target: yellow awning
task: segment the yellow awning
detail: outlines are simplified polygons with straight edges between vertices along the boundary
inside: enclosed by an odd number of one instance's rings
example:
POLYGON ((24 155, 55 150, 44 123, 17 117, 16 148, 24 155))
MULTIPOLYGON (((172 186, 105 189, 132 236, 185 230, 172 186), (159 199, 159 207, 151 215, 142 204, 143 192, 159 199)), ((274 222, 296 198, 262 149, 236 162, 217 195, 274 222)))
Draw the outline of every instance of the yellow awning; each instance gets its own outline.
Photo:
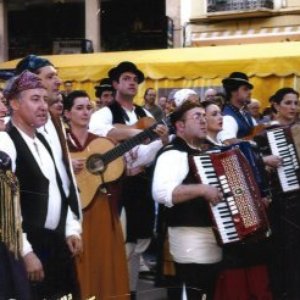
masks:
MULTIPOLYGON (((136 63, 144 72, 147 78, 156 80, 165 78, 176 79, 184 78, 188 79, 205 78, 213 78, 226 76, 231 72, 237 70, 245 72, 250 76, 256 76, 263 77, 273 74, 279 76, 286 76, 290 74, 300 74, 300 42, 287 42, 285 43, 276 43, 224 46, 213 47, 166 49, 158 50, 136 51, 108 52, 89 54, 76 54, 45 56, 53 62, 56 67, 60 69, 60 76, 64 79, 68 79, 81 82, 89 80, 96 81, 106 76, 109 69, 120 62, 126 60, 136 63)), ((14 68, 18 60, 0 63, 0 68, 14 68)))
MULTIPOLYGON (((89 54, 75 54, 46 56, 59 70, 59 74, 62 80, 73 80, 77 84, 76 88, 85 88, 92 96, 94 83, 107 76, 108 69, 122 61, 128 60, 134 62, 145 73, 146 81, 141 87, 137 102, 141 102, 142 93, 145 88, 151 86, 157 88, 172 88, 214 86, 220 86, 222 79, 234 71, 245 72, 255 85, 253 95, 266 105, 268 97, 277 89, 283 86, 291 86, 298 88, 300 73, 300 42, 286 42, 284 43, 276 43, 220 46, 214 47, 203 47, 137 51, 108 52, 89 54)), ((19 60, 0 63, 0 69, 14 68, 19 60)))

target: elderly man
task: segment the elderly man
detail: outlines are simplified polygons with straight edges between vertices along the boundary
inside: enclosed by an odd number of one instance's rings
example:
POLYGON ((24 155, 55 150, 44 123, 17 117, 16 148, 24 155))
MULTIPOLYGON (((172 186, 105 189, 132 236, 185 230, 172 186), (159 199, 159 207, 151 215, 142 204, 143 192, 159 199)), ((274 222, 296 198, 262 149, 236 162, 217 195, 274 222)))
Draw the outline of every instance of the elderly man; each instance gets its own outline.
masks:
MULTIPOLYGON (((68 197, 71 210, 68 216, 68 222, 73 223, 72 230, 73 231, 67 232, 68 237, 68 244, 71 251, 74 255, 78 254, 82 249, 80 233, 81 235, 81 224, 77 221, 80 219, 81 213, 78 193, 76 184, 74 180, 72 166, 69 159, 69 155, 65 138, 65 134, 61 120, 59 117, 54 115, 50 112, 46 124, 39 128, 38 130, 46 139, 51 148, 58 171, 63 183, 64 192, 68 197)), ((16 73, 19 74, 26 70, 28 70, 36 74, 40 79, 47 92, 47 102, 48 108, 58 101, 60 93, 59 89, 61 82, 56 69, 50 61, 41 57, 34 55, 28 55, 19 62, 16 67, 16 73)))
POLYGON ((258 99, 251 98, 250 102, 247 106, 247 108, 251 115, 257 123, 262 123, 262 116, 260 112, 260 109, 261 105, 258 99))
POLYGON ((56 299, 72 293, 74 299, 79 299, 80 295, 77 282, 75 267, 70 249, 75 250, 67 244, 74 246, 72 233, 75 220, 72 219, 70 200, 64 189, 63 182, 59 172, 50 146, 42 134, 38 133, 37 129, 46 124, 48 116, 47 92, 39 77, 29 71, 25 71, 10 80, 4 92, 9 104, 12 113, 11 122, 9 126, 8 133, 14 145, 16 154, 16 174, 20 183, 20 192, 21 210, 23 222, 23 229, 26 234, 22 253, 31 286, 32 299, 56 299))

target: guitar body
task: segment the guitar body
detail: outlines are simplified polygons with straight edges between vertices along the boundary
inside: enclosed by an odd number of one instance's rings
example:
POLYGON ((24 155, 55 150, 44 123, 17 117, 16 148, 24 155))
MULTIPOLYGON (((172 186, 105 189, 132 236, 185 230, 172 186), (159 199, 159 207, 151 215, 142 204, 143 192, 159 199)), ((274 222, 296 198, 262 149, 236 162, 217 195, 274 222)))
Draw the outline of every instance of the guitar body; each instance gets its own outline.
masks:
MULTIPOLYGON (((102 175, 96 175, 89 172, 86 167, 78 174, 75 175, 76 177, 78 187, 80 192, 82 208, 86 208, 90 204, 94 197, 98 189, 101 184, 111 182, 116 180, 121 177, 125 169, 125 165, 123 157, 119 157, 108 164, 102 175)), ((87 159, 90 155, 95 154, 102 154, 107 152, 115 148, 115 144, 110 140, 106 138, 99 137, 93 140, 83 151, 79 152, 71 152, 70 154, 72 159, 87 159)))

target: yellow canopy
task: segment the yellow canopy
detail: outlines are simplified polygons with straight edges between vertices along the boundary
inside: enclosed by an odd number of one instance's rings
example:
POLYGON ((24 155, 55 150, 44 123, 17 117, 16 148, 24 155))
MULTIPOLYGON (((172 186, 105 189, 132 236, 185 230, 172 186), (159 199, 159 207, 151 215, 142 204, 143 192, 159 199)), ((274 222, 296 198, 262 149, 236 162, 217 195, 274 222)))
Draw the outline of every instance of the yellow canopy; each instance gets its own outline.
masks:
MULTIPOLYGON (((106 77, 109 69, 122 61, 132 61, 145 73, 146 81, 141 86, 137 101, 139 104, 142 100, 142 92, 149 86, 156 88, 198 88, 212 86, 221 86, 221 80, 234 71, 240 71, 247 74, 254 85, 253 96, 261 101, 266 106, 270 95, 279 88, 285 86, 290 86, 297 89, 299 85, 300 69, 300 42, 286 42, 284 43, 275 43, 240 45, 209 47, 152 50, 140 51, 108 52, 89 54, 77 54, 45 56, 59 69, 59 74, 62 80, 74 80, 75 88, 86 89, 93 98, 93 87, 101 78, 106 77)), ((14 68, 19 60, 0 63, 0 69, 14 68)))

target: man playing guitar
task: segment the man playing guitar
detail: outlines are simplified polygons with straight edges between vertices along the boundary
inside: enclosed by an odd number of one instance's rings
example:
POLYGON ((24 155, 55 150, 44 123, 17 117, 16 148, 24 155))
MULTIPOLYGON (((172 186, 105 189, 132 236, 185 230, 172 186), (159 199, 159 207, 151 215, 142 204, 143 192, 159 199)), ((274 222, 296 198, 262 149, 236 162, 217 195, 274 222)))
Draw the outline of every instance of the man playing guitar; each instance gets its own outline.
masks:
MULTIPOLYGON (((154 131, 162 138, 146 145, 141 145, 128 152, 125 156, 127 161, 127 175, 123 181, 123 189, 122 200, 126 215, 126 248, 128 263, 132 299, 134 299, 137 285, 140 256, 148 247, 152 236, 154 221, 154 203, 152 199, 148 178, 145 166, 149 165, 154 159, 157 152, 163 144, 168 142, 168 131, 166 126, 162 125, 158 125, 154 131)), ((147 117, 151 117, 151 114, 139 106, 132 103, 137 93, 138 85, 144 81, 144 75, 132 62, 121 62, 119 65, 111 69, 108 74, 116 91, 115 98, 112 104, 99 110, 92 115, 89 127, 91 132, 95 134, 108 137, 118 141, 123 141, 141 132, 141 130, 130 127, 140 119, 147 117)))

